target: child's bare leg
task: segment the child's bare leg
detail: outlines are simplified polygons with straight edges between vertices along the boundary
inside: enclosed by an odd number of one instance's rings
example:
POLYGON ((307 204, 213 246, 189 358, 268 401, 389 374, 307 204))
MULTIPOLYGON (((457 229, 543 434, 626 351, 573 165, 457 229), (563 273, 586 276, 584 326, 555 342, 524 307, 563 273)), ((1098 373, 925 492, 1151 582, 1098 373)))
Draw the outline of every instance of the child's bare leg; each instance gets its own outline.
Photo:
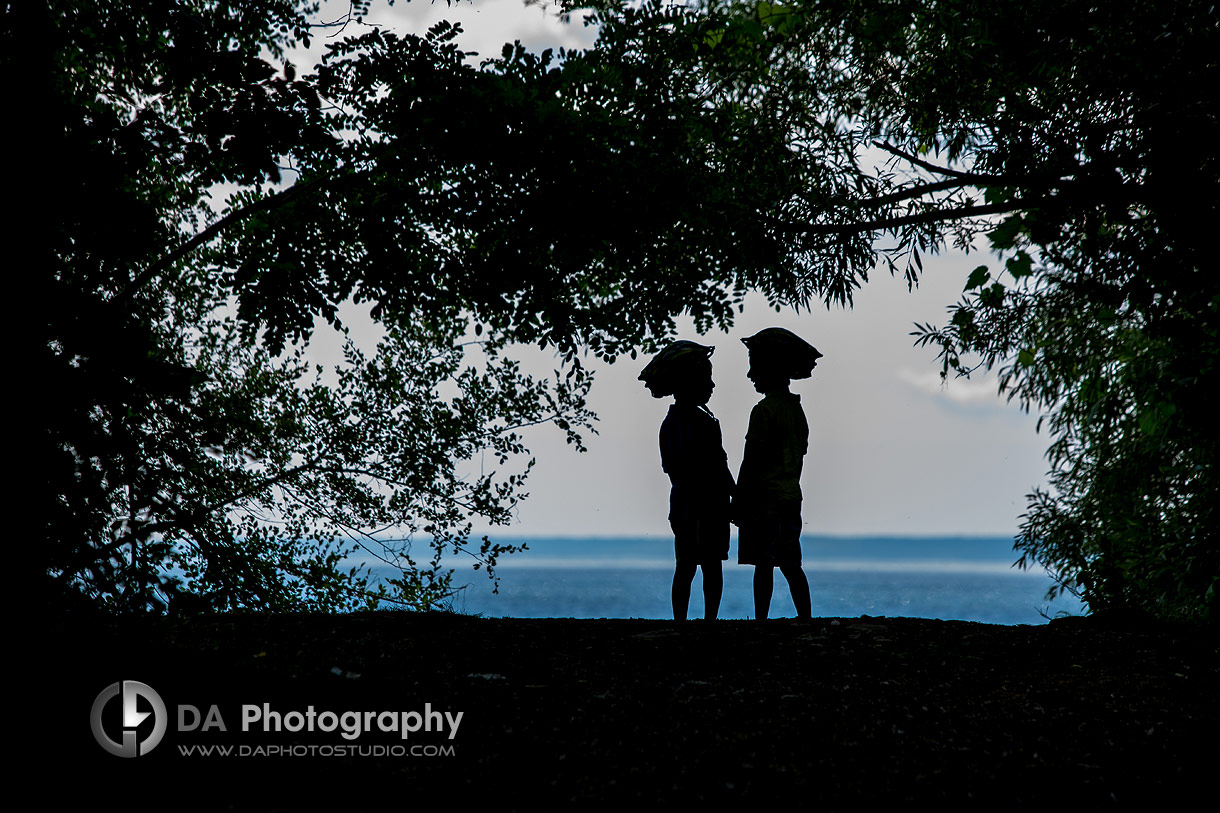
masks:
POLYGON ((766 620, 769 613, 769 607, 773 590, 773 567, 769 565, 755 565, 753 581, 753 589, 755 613, 756 620, 766 620))
POLYGON ((679 563, 676 567, 671 590, 671 597, 674 620, 685 621, 687 616, 691 585, 697 568, 696 564, 685 564, 679 563))
POLYGON ((716 561, 712 563, 706 563, 702 565, 703 575, 704 609, 704 619, 709 621, 717 619, 723 588, 723 576, 721 562, 716 561))
POLYGON ((811 596, 807 578, 802 569, 799 565, 781 566, 781 571, 788 583, 797 614, 797 619, 811 619, 811 596))

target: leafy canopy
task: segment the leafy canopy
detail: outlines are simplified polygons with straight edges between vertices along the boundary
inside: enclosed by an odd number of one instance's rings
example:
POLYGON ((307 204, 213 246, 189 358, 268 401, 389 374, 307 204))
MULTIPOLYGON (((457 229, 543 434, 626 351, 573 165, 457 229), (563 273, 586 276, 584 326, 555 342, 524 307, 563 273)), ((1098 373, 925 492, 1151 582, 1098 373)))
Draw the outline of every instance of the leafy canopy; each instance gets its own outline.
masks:
MULTIPOLYGON (((787 149, 784 129, 709 83, 702 56, 671 35, 690 23, 684 10, 657 5, 604 13, 598 48, 589 52, 531 55, 516 45, 480 68, 467 64, 444 23, 420 38, 375 31, 336 44, 311 74, 281 60, 293 44, 313 36, 316 6, 283 0, 232 5, 205 0, 60 3, 7 8, 4 33, 46 41, 48 69, 30 84, 44 111, 31 142, 57 217, 39 226, 32 364, 61 398, 35 420, 42 445, 39 565, 50 596, 80 595, 118 609, 144 609, 196 596, 214 607, 343 607, 372 600, 362 576, 337 569, 359 547, 401 568, 394 598, 413 606, 434 606, 451 588, 438 560, 445 549, 465 550, 473 517, 503 523, 522 496, 523 470, 470 474, 490 454, 501 468, 528 457, 517 428, 552 421, 577 445, 592 419, 584 400, 590 381, 576 353, 584 348, 610 359, 667 337, 678 313, 691 312, 699 325, 728 325, 745 289, 762 288, 776 301, 797 301, 789 280, 817 274, 805 237, 775 230, 790 197, 814 183, 787 149), (370 356, 353 347, 338 370, 310 370, 302 352, 319 318, 342 330, 338 308, 345 302, 370 302, 386 338, 370 356), (558 347, 567 365, 549 384, 526 377, 503 351, 512 341, 558 347), (430 554, 418 563, 409 555, 416 534, 426 537, 430 554)), ((853 277, 832 274, 819 284, 831 300, 849 297, 853 277)), ((483 542, 475 562, 490 567, 507 548, 483 542)))
MULTIPOLYGON (((5 30, 47 41, 52 69, 40 89, 45 114, 31 143, 55 201, 53 221, 38 225, 32 364, 52 399, 35 419, 40 531, 36 559, 48 600, 78 597, 119 610, 202 605, 217 608, 343 608, 387 599, 411 607, 433 607, 453 593, 441 553, 465 551, 488 572, 511 545, 468 542, 472 519, 505 524, 520 498, 530 464, 519 430, 534 423, 557 422, 576 446, 593 418, 584 401, 590 381, 579 367, 549 381, 533 379, 502 353, 504 336, 468 337, 468 318, 457 301, 425 313, 393 313, 375 350, 348 344, 343 365, 324 372, 305 363, 303 344, 286 345, 283 331, 245 319, 240 262, 229 268, 223 236, 238 223, 252 230, 298 155, 340 147, 339 115, 291 65, 274 62, 311 31, 312 4, 272 0, 258 3, 162 2, 24 4, 6 9, 5 30), (353 554, 394 568, 376 589, 348 557, 353 554), (233 188, 231 214, 215 215, 211 202, 217 188, 233 188), (428 542, 423 557, 411 549, 419 535, 428 542)), ((317 310, 333 319, 341 299, 317 310)))
POLYGON ((1032 493, 1017 542, 1022 564, 1041 563, 1093 607, 1134 606, 1166 618, 1215 619, 1220 560, 1217 527, 1217 426, 1205 403, 1215 380, 1219 294, 1207 247, 1208 227, 1217 217, 1217 111, 1211 88, 1217 86, 1220 26, 1215 5, 1197 0, 1100 5, 1087 2, 990 3, 977 0, 812 0, 781 3, 711 0, 680 9, 644 5, 640 14, 668 25, 702 78, 701 105, 746 119, 782 144, 785 165, 799 167, 793 186, 775 186, 776 203, 757 215, 791 253, 778 278, 753 280, 782 301, 803 304, 816 297, 843 302, 879 259, 914 285, 922 271, 922 254, 950 245, 973 249, 982 239, 998 256, 999 267, 979 265, 943 327, 917 326, 916 342, 938 348, 945 375, 998 368, 1001 394, 1042 412, 1050 434, 1050 488, 1032 493))
POLYGON ((919 326, 916 340, 938 348, 945 373, 999 368, 1001 392, 1025 407, 1042 409, 1050 435, 1050 489, 1032 493, 1017 542, 1022 564, 1040 562, 1094 608, 1131 605, 1167 618, 1215 619, 1220 568, 1217 425, 1205 401, 1215 385, 1219 292, 1207 242, 1217 211, 1217 59, 1220 29, 1214 4, 1190 0, 1100 5, 1086 2, 830 2, 708 3, 701 13, 729 37, 748 44, 723 73, 746 99, 758 99, 775 86, 802 100, 774 115, 792 127, 789 147, 806 165, 836 160, 831 152, 799 135, 817 124, 848 132, 890 159, 843 197, 809 201, 783 229, 888 239, 886 258, 905 257, 908 280, 919 276, 921 253, 951 243, 969 247, 984 233, 1000 264, 976 268, 943 327, 919 326))
MULTIPOLYGON (((1216 86, 1216 9, 1198 0, 1101 6, 1085 3, 881 0, 597 4, 598 44, 587 52, 533 55, 516 46, 477 68, 465 61, 445 23, 420 38, 374 30, 335 44, 310 74, 278 61, 291 43, 311 36, 314 8, 285 0, 231 7, 215 2, 59 3, 45 11, 9 8, 5 28, 42 32, 53 46, 37 140, 43 155, 77 155, 72 172, 44 157, 62 204, 40 263, 40 329, 36 358, 71 395, 47 415, 48 572, 55 582, 102 597, 137 596, 193 555, 188 585, 235 607, 291 602, 310 578, 333 604, 334 549, 306 551, 332 532, 406 527, 431 535, 434 550, 465 542, 463 518, 512 505, 521 481, 463 480, 445 451, 515 455, 514 425, 553 417, 571 432, 588 425, 581 349, 611 359, 664 340, 683 311, 701 326, 728 327, 745 290, 763 290, 774 304, 847 303, 879 261, 917 283, 924 253, 989 238, 1002 267, 980 266, 943 327, 921 326, 916 338, 939 349, 945 373, 998 366, 1004 393, 1048 416, 1052 490, 1033 494, 1017 546, 1096 606, 1129 603, 1169 617, 1215 617, 1215 431, 1199 395, 1215 376, 1217 293, 1202 241, 1216 208, 1215 106, 1203 89, 1216 86), (296 355, 320 317, 338 326, 340 304, 369 301, 387 339, 372 359, 353 354, 336 379, 311 379, 296 355), (569 366, 549 385, 522 379, 501 351, 513 341, 557 347, 569 366), (489 363, 459 373, 454 349, 472 323, 489 363), (218 184, 232 190, 220 216, 207 204, 218 184)), ((403 589, 435 600, 428 576, 407 567, 403 589)))

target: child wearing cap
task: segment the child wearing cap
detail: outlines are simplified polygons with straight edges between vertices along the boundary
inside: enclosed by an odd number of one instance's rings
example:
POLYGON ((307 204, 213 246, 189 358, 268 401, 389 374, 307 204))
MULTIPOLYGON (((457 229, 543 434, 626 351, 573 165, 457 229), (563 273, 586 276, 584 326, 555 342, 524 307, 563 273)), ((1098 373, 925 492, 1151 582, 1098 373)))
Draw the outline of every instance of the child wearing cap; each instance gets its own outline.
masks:
POLYGON ((757 391, 765 396, 751 411, 744 453, 732 506, 733 522, 739 526, 739 563, 754 565, 753 591, 756 620, 767 619, 773 590, 773 571, 777 566, 786 578, 799 619, 811 618, 811 597, 807 579, 801 567, 800 531, 802 527, 800 477, 804 456, 807 452, 809 427, 798 395, 789 392, 791 379, 809 378, 821 354, 798 336, 782 328, 770 328, 743 340, 749 352, 750 367, 748 376, 757 391))
POLYGON ((655 398, 674 396, 674 402, 662 424, 659 437, 662 466, 671 481, 669 521, 675 537, 676 566, 670 593, 674 618, 680 621, 687 617, 691 586, 697 567, 703 570, 704 619, 714 620, 718 613, 723 587, 722 561, 728 558, 730 529, 729 508, 733 485, 718 421, 706 407, 714 388, 710 358, 714 348, 680 340, 669 345, 649 363, 639 377, 655 398))

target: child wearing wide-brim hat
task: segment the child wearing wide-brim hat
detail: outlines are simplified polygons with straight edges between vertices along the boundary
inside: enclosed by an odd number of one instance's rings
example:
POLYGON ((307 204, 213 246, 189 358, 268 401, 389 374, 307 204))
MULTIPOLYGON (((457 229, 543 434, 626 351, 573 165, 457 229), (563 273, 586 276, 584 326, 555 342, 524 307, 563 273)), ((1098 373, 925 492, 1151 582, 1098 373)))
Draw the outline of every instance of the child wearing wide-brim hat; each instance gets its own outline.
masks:
POLYGON ((756 619, 763 620, 768 616, 773 587, 773 571, 777 566, 788 582, 798 618, 807 619, 811 616, 811 600, 807 579, 801 567, 801 493, 799 480, 808 444, 809 426, 798 396, 789 390, 791 380, 809 378, 823 354, 791 331, 774 326, 742 340, 748 349, 750 363, 749 378, 764 397, 752 410, 732 508, 732 519, 739 527, 739 564, 755 565, 753 585, 756 619))
POLYGON ((762 330, 754 335, 741 340, 746 346, 750 354, 751 364, 759 363, 767 366, 791 380, 805 379, 810 377, 815 366, 822 355, 816 348, 787 329, 779 327, 773 327, 762 330))
POLYGON ((723 589, 722 563, 728 556, 730 525, 728 516, 733 483, 724 451, 719 423, 706 406, 714 387, 710 357, 715 348, 688 341, 677 341, 664 348, 644 369, 639 376, 654 397, 673 396, 675 400, 661 426, 659 438, 662 466, 671 481, 669 521, 675 537, 676 568, 670 593, 675 620, 686 620, 691 586, 696 569, 703 569, 704 619, 716 619, 723 589))

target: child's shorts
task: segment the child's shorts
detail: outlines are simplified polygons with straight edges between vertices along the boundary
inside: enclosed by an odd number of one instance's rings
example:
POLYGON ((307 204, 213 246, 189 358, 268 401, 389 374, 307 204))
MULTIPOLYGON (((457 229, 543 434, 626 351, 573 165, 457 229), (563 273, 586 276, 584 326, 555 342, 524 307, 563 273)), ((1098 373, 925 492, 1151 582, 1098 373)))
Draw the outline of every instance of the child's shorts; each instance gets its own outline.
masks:
POLYGON ((676 560, 678 564, 693 564, 697 565, 717 563, 728 558, 730 535, 730 525, 727 515, 709 518, 690 518, 677 521, 671 519, 670 524, 674 533, 676 560))
POLYGON ((800 542, 802 523, 800 512, 801 501, 790 501, 761 509, 741 521, 739 532, 739 563, 744 564, 775 567, 800 566, 802 561, 800 542))

